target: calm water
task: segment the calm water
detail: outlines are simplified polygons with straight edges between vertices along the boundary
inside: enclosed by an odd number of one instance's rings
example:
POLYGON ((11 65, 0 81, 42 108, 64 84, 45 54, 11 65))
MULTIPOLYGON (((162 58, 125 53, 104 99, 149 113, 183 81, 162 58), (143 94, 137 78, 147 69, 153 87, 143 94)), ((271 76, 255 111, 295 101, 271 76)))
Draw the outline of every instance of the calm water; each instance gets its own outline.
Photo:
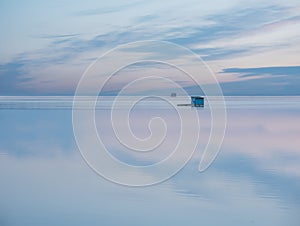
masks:
MULTIPOLYGON (((199 143, 190 161, 180 172, 168 180, 157 185, 137 188, 118 185, 100 177, 84 161, 76 144, 72 126, 72 97, 0 97, 0 225, 143 225, 221 225, 300 226, 300 97, 227 97, 227 126, 223 144, 219 154, 211 166, 201 174, 198 170, 199 162, 208 139, 211 126, 211 113, 208 106, 203 109, 185 107, 185 111, 195 111, 199 116, 201 127, 199 143)), ((150 135, 148 123, 152 117, 162 117, 168 126, 166 140, 152 153, 138 153, 127 150, 116 138, 109 119, 112 102, 109 97, 97 104, 95 118, 98 132, 114 157, 125 163, 136 165, 145 165, 152 164, 172 154, 172 148, 178 136, 179 127, 177 111, 167 104, 155 99, 150 99, 136 106, 128 120, 135 135, 142 139, 150 135)), ((129 101, 126 96, 116 110, 122 115, 129 101)), ((90 108, 91 104, 88 98, 82 99, 82 109, 90 108)), ((176 97, 175 103, 188 103, 189 99, 176 97)), ((145 175, 141 172, 141 177, 156 177, 159 175, 145 175)))

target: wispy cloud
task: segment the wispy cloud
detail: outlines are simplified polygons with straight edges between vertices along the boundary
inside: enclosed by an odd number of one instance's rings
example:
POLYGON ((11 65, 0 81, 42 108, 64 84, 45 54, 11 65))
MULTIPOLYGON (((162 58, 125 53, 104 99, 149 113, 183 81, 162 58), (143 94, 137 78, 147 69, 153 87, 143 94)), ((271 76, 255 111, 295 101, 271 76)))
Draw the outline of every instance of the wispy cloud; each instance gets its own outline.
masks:
POLYGON ((133 2, 125 4, 117 4, 114 6, 103 7, 103 6, 100 8, 94 8, 90 9, 82 10, 79 11, 74 14, 76 16, 89 16, 102 15, 107 14, 118 13, 121 11, 127 10, 128 9, 132 7, 136 7, 139 4, 141 4, 141 1, 135 1, 137 2, 133 2))
MULTIPOLYGON (((93 24, 100 28, 90 33, 80 27, 76 30, 61 33, 43 32, 30 36, 38 40, 46 40, 48 44, 41 48, 16 55, 9 61, 2 63, 0 72, 1 86, 0 95, 30 93, 42 94, 43 90, 53 94, 64 93, 72 94, 75 85, 84 70, 92 61, 109 49, 121 44, 141 40, 165 40, 175 42, 191 49, 212 65, 219 65, 219 71, 226 72, 228 76, 218 75, 221 82, 225 82, 224 89, 228 89, 229 82, 231 82, 230 89, 236 84, 236 93, 241 93, 240 85, 247 86, 241 81, 242 77, 226 68, 260 67, 295 65, 300 52, 295 50, 300 47, 299 27, 300 19, 299 13, 292 8, 289 2, 284 4, 256 3, 243 5, 239 2, 230 4, 222 5, 222 0, 217 0, 221 3, 213 8, 210 4, 204 6, 192 1, 188 5, 178 1, 161 6, 157 1, 145 3, 141 1, 128 4, 105 4, 101 6, 93 7, 89 4, 83 9, 73 8, 75 13, 71 14, 67 13, 71 18, 82 18, 82 22, 93 24), (279 56, 284 58, 283 62, 279 65, 279 56), (228 81, 229 72, 232 75, 228 81), (60 87, 63 82, 66 86, 60 87), (183 9, 178 11, 178 7, 183 9), (105 26, 103 21, 107 21, 105 26)), ((279 83, 274 76, 261 83, 270 82, 269 87, 279 83)), ((288 75, 284 78, 286 83, 293 83, 295 78, 288 75)), ((257 90, 256 83, 251 84, 247 83, 253 90, 257 90)), ((257 76, 257 80, 266 78, 257 76)), ((272 69, 280 71, 278 67, 272 69)), ((292 93, 298 93, 294 89, 292 93)))
POLYGON ((238 73, 240 78, 255 76, 270 76, 268 75, 274 76, 278 76, 276 75, 283 76, 294 76, 299 77, 300 75, 300 66, 284 66, 282 67, 272 67, 252 68, 230 68, 224 69, 222 73, 238 73))

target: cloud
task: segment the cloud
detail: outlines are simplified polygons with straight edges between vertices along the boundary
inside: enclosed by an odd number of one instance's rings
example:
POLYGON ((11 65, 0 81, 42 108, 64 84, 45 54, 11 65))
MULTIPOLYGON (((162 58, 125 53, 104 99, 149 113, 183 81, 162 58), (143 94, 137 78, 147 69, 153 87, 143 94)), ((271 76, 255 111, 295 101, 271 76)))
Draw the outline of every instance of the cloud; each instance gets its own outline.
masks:
POLYGON ((228 68, 223 70, 221 74, 225 75, 234 73, 237 77, 237 81, 227 82, 222 83, 221 85, 225 94, 228 95, 278 95, 300 95, 300 92, 298 88, 300 84, 300 66, 285 66, 281 67, 273 67, 251 68, 228 68))
POLYGON ((105 7, 97 8, 82 10, 79 11, 74 14, 76 16, 89 16, 102 15, 107 14, 118 13, 121 11, 123 11, 129 9, 129 8, 138 6, 139 3, 141 3, 141 1, 137 1, 133 2, 125 4, 121 4, 113 6, 109 6, 105 7))
POLYGON ((224 39, 225 38, 231 38, 235 36, 239 36, 242 32, 251 31, 260 27, 264 24, 268 22, 281 17, 285 10, 282 8, 277 6, 273 6, 263 7, 258 6, 251 8, 235 8, 224 11, 226 12, 205 16, 203 19, 208 22, 206 26, 192 27, 196 31, 186 38, 170 39, 178 44, 182 44, 192 46, 197 43, 201 46, 201 44, 212 43, 211 47, 214 46, 215 41, 224 39))
POLYGON ((25 93, 24 90, 20 90, 18 86, 19 82, 23 82, 28 80, 29 79, 23 77, 26 72, 24 69, 24 63, 21 61, 17 61, 9 63, 8 63, 4 65, 0 65, 0 81, 1 79, 0 86, 0 95, 21 95, 25 93))
POLYGON ((222 73, 238 73, 241 78, 247 77, 256 76, 258 75, 263 77, 266 76, 270 75, 273 76, 295 76, 299 77, 300 75, 300 66, 284 66, 282 67, 272 67, 252 68, 227 68, 222 71, 222 73))
MULTIPOLYGON (((295 11, 291 10, 290 3, 283 4, 267 3, 243 5, 238 1, 228 5, 223 5, 221 0, 219 5, 213 7, 209 3, 205 7, 196 5, 192 1, 188 5, 178 1, 161 6, 155 1, 147 4, 148 8, 141 2, 126 4, 106 4, 100 7, 91 7, 87 4, 86 9, 75 10, 77 6, 72 9, 78 13, 72 14, 71 18, 78 17, 84 21, 91 16, 97 16, 93 23, 111 18, 110 26, 98 25, 102 29, 90 34, 81 29, 60 33, 38 34, 31 36, 41 40, 47 40, 48 44, 39 49, 22 53, 1 65, 0 77, 3 81, 0 95, 36 94, 41 95, 73 94, 77 81, 87 66, 95 59, 106 51, 121 44, 139 40, 154 39, 171 41, 190 48, 209 63, 219 65, 225 72, 226 68, 238 68, 246 62, 251 66, 258 66, 256 60, 260 54, 271 54, 275 50, 280 52, 271 56, 290 55, 284 58, 285 63, 294 62, 299 54, 297 51, 291 52, 297 46, 298 38, 299 17, 295 11), (179 6, 183 8, 181 14, 185 14, 185 19, 172 9, 179 6), (115 20, 116 14, 120 20, 115 20), (128 13, 132 11, 136 13, 128 13)), ((228 70, 227 76, 219 76, 224 85, 225 93, 233 94, 255 93, 257 84, 253 81, 247 83, 248 89, 254 89, 243 93, 241 87, 245 88, 244 84, 240 84, 242 77, 230 76, 228 70), (227 93, 227 89, 236 91, 227 93)), ((271 82, 268 86, 275 88, 284 82, 273 76, 263 83, 271 82)), ((272 65, 275 61, 269 57, 259 56, 264 59, 258 62, 266 66, 272 65)), ((287 91, 286 95, 297 93, 296 90, 281 89, 280 93, 287 91)), ((291 84, 295 79, 286 75, 285 83, 291 84)), ((261 76, 257 80, 266 78, 261 76)), ((266 95, 270 94, 267 90, 266 95)))

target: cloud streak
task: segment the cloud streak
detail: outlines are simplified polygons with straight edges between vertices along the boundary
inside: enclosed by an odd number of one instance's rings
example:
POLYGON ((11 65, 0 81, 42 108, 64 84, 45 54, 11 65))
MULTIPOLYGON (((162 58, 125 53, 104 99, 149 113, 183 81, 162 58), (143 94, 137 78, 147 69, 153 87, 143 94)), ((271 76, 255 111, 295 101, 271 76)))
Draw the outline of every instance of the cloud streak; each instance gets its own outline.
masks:
MULTIPOLYGON (((296 78, 285 71, 284 78, 260 76, 262 71, 257 72, 256 82, 245 81, 247 76, 238 74, 233 68, 251 67, 256 68, 260 67, 255 60, 259 55, 262 59, 265 54, 276 56, 271 52, 276 51, 277 58, 282 54, 285 59, 285 63, 272 68, 274 76, 281 72, 287 62, 291 67, 299 56, 299 52, 293 50, 299 47, 299 29, 300 15, 290 7, 288 2, 284 4, 260 4, 243 6, 239 3, 221 7, 211 8, 210 4, 206 5, 206 12, 204 6, 198 7, 191 1, 178 15, 173 7, 184 6, 178 1, 170 5, 160 6, 155 2, 146 4, 139 2, 127 4, 109 4, 102 7, 92 7, 76 11, 71 17, 86 18, 95 17, 94 22, 111 17, 110 26, 102 25, 103 31, 87 35, 86 31, 78 29, 74 32, 39 34, 32 36, 37 39, 48 40, 48 45, 37 50, 25 52, 16 56, 9 61, 1 63, 0 77, 1 81, 0 95, 16 95, 29 94, 46 95, 67 94, 72 95, 79 78, 87 66, 95 59, 106 51, 118 45, 134 41, 149 39, 170 41, 190 48, 198 54, 212 66, 219 65, 219 78, 223 85, 225 93, 237 95, 253 94, 264 84, 271 88, 276 89, 279 83, 292 85, 280 90, 284 95, 299 94, 292 83, 299 83, 296 78), (124 18, 123 25, 114 17, 124 18), (243 91, 241 87, 249 87, 252 91, 243 91), (129 14, 132 10, 136 10, 136 14, 129 14), (192 8, 193 4, 195 9, 199 9, 200 14, 192 8), (149 9, 157 9, 150 12, 149 9), (60 86, 63 82, 66 86, 60 86), (228 74, 225 78, 224 73, 228 74)), ((269 57, 264 57, 264 60, 259 62, 266 68, 273 66, 275 61, 269 57)), ((263 95, 274 95, 267 90, 263 95)), ((252 81, 256 77, 252 76, 252 81)))

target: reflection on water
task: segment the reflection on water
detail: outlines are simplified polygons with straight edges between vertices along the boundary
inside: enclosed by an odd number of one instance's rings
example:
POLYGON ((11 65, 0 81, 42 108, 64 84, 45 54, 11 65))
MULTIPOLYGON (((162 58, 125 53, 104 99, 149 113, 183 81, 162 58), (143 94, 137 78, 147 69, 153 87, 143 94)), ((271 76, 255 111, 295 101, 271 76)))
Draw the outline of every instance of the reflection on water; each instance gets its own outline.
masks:
MULTIPOLYGON (((0 96, 0 109, 72 109, 74 97, 70 96, 24 96, 20 97, 16 96, 0 96)), ((228 96, 225 99, 227 108, 250 109, 268 108, 273 109, 280 109, 285 108, 300 109, 300 100, 298 96, 281 97, 279 96, 262 96, 250 97, 228 96)), ((161 98, 157 98, 147 98, 140 102, 139 108, 144 109, 168 109, 171 105, 165 103, 161 98)), ((111 109, 114 103, 115 97, 109 96, 100 96, 96 104, 96 109, 111 109)), ((76 99, 79 103, 80 108, 85 109, 94 108, 94 98, 87 96, 81 96, 76 99)), ((186 104, 190 103, 190 98, 185 96, 170 97, 166 96, 162 97, 175 105, 180 104, 186 104)), ((133 98, 130 96, 122 96, 118 98, 118 105, 114 107, 122 108, 126 108, 131 102, 133 98)), ((209 97, 216 103, 221 103, 222 98, 218 97, 209 97)), ((209 104, 206 97, 205 100, 205 108, 209 108, 209 104)))
MULTIPOLYGON (((66 106, 58 112, 52 102, 48 105, 40 101, 40 107, 32 107, 36 110, 21 110, 27 108, 7 100, 5 108, 2 102, 0 113, 0 186, 0 225, 263 225, 283 225, 296 226, 300 225, 299 211, 300 207, 300 126, 300 98, 268 98, 264 101, 247 97, 227 98, 228 108, 228 120, 226 133, 220 154, 210 168, 202 173, 197 172, 199 161, 210 132, 210 112, 207 108, 198 111, 201 125, 201 135, 198 147, 189 163, 177 174, 169 180, 156 186, 133 188, 117 185, 107 181, 95 174, 82 159, 73 136, 71 112, 66 106)), ((135 164, 147 164, 155 162, 170 154, 165 147, 172 147, 173 143, 168 140, 156 153, 133 153, 123 148, 114 138, 108 120, 103 120, 107 111, 96 111, 97 130, 104 134, 106 145, 110 146, 111 154, 122 161, 135 164)), ((147 123, 152 116, 162 115, 168 124, 174 125, 167 128, 170 138, 178 136, 175 113, 169 113, 159 109, 137 109, 131 120, 133 132, 142 138, 148 136, 147 123)))

